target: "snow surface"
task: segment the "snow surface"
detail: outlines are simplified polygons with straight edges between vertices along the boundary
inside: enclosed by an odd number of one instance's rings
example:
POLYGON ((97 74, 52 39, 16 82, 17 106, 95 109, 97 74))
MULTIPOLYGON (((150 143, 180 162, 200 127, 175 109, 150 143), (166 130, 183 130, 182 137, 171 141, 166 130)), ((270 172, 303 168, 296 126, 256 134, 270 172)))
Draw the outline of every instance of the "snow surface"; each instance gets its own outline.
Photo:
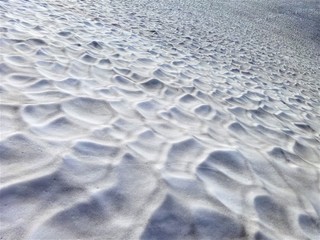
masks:
POLYGON ((0 239, 66 240, 85 239, 142 239, 146 240, 197 239, 287 239, 319 239, 320 233, 320 37, 320 1, 248 0, 185 0, 131 0, 68 1, 56 0, 1 0, 0 5, 0 80, 0 171, 1 175, 0 198, 0 239))

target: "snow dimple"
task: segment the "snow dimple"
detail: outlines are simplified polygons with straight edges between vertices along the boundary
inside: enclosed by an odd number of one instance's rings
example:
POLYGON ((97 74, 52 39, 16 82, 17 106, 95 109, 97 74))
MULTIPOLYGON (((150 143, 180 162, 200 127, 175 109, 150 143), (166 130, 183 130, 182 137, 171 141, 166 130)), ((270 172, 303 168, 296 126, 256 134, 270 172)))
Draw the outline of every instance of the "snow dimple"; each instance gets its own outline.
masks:
POLYGON ((78 141, 74 146, 73 148, 75 152, 76 155, 79 155, 88 158, 98 157, 106 159, 107 158, 115 158, 119 151, 119 148, 114 146, 110 146, 102 144, 100 144, 88 141, 78 141))
POLYGON ((108 103, 105 101, 92 98, 82 97, 78 97, 61 104, 62 105, 62 110, 68 115, 74 118, 87 122, 96 124, 100 124, 106 122, 112 118, 112 111, 108 103))

